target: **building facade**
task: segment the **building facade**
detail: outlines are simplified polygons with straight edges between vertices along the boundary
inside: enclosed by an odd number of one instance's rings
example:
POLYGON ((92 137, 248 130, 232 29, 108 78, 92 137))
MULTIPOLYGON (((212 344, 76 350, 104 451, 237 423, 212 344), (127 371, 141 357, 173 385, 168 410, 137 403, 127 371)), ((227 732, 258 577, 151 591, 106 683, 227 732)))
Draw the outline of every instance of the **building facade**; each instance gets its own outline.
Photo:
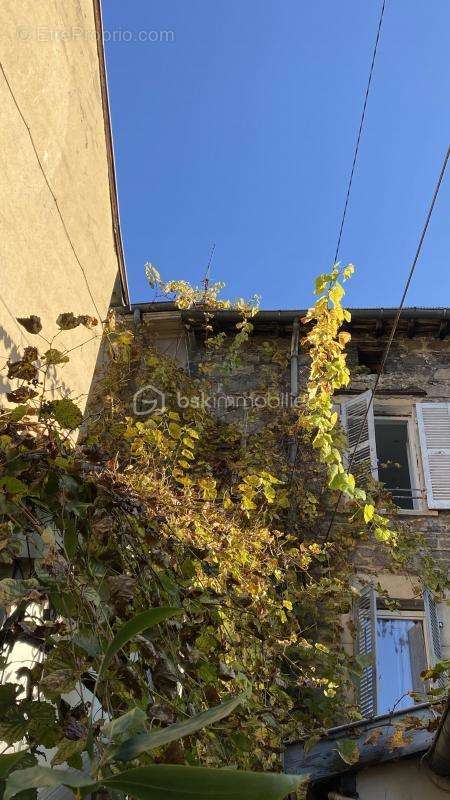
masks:
MULTIPOLYGON (((432 780, 434 773, 421 767, 423 755, 434 745, 437 713, 432 705, 412 699, 410 692, 424 695, 427 690, 419 674, 442 659, 450 659, 450 609, 443 598, 437 603, 431 588, 420 584, 415 563, 395 573, 388 567, 376 543, 368 541, 354 555, 354 582, 360 593, 352 614, 342 620, 342 642, 347 651, 364 656, 367 662, 356 691, 362 722, 338 728, 305 754, 301 742, 288 745, 285 756, 285 770, 310 776, 309 796, 316 799, 345 797, 378 798, 401 800, 419 796, 433 800, 446 792, 432 780), (429 731, 414 725, 404 745, 391 750, 389 740, 395 727, 412 716, 425 719, 429 731), (337 753, 336 739, 347 737, 359 741, 361 757, 357 765, 346 765, 337 753), (378 744, 364 745, 373 729, 382 730, 382 736, 371 737, 378 744)), ((450 386, 449 309, 404 309, 385 367, 372 402, 372 393, 396 310, 352 309, 348 358, 353 378, 350 386, 334 400, 351 449, 355 450, 352 467, 369 475, 389 490, 397 523, 422 536, 444 571, 450 563, 450 386)), ((309 364, 308 355, 296 346, 303 336, 295 330, 305 311, 259 311, 242 368, 227 381, 227 395, 242 395, 258 386, 264 365, 262 341, 277 338, 290 356, 291 369, 286 371, 286 392, 296 393, 305 385, 309 364)), ((143 330, 148 342, 177 361, 194 376, 205 357, 202 311, 181 311, 166 302, 133 307, 133 322, 143 330)), ((233 311, 217 311, 210 322, 214 331, 231 331, 239 318, 233 311)), ((230 413, 222 405, 217 413, 230 413)))

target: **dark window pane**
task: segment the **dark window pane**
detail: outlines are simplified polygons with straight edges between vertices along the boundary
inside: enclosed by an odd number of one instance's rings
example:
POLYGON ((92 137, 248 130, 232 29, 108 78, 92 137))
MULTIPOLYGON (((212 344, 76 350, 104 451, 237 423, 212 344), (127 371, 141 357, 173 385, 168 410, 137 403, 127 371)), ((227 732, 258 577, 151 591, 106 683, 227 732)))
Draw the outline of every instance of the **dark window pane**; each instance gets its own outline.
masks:
POLYGON ((412 493, 410 470, 409 466, 407 441, 408 431, 407 420, 385 420, 381 418, 375 418, 375 433, 378 463, 378 469, 379 479, 392 494, 396 505, 401 508, 410 509, 414 508, 412 493))

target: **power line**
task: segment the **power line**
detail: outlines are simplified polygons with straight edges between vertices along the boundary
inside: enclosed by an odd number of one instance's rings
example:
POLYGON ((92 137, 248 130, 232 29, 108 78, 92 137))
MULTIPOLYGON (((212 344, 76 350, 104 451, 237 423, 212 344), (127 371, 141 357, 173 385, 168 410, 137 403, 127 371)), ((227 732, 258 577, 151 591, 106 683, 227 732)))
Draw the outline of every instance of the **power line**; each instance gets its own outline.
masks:
POLYGON ((365 118, 368 99, 371 86, 375 63, 378 47, 385 8, 387 0, 383 0, 380 14, 375 42, 372 57, 368 80, 366 88, 363 106, 357 137, 353 160, 347 189, 344 207, 340 226, 334 259, 334 263, 337 263, 342 235, 346 217, 353 180, 365 118))
MULTIPOLYGON (((353 159, 345 200, 338 236, 334 259, 334 263, 337 263, 342 235, 347 213, 349 201, 360 144, 365 118, 368 99, 371 86, 380 37, 382 24, 387 0, 383 0, 380 12, 376 36, 365 94, 353 159)), ((292 470, 291 479, 292 479, 294 470, 292 470)))
MULTIPOLYGON (((359 430, 358 438, 352 453, 347 470, 349 472, 352 466, 355 456, 357 448, 360 442, 370 409, 373 403, 374 396, 385 367, 390 350, 401 315, 408 290, 419 258, 435 205, 442 183, 450 156, 450 146, 446 152, 427 215, 423 226, 413 261, 411 265, 394 321, 383 355, 378 374, 374 384, 370 391, 371 393, 364 417, 359 430)), ((328 529, 326 536, 327 541, 329 538, 343 492, 341 490, 338 497, 328 529)))

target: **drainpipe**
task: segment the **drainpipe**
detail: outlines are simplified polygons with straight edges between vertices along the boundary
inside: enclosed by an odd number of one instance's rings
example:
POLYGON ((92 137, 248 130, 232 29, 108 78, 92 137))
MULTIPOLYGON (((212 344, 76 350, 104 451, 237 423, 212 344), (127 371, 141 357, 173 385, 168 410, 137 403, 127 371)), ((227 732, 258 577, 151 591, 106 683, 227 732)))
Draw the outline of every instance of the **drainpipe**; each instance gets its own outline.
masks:
MULTIPOLYGON (((299 340, 299 320, 297 316, 294 320, 292 333, 290 355, 290 391, 291 401, 298 397, 298 362, 299 340)), ((297 454, 297 441, 293 440, 290 446, 289 459, 289 463, 292 467, 295 463, 297 454)))
POLYGON ((437 732, 433 744, 425 758, 426 763, 430 770, 440 777, 450 779, 450 700, 448 700, 446 708, 443 715, 437 732))

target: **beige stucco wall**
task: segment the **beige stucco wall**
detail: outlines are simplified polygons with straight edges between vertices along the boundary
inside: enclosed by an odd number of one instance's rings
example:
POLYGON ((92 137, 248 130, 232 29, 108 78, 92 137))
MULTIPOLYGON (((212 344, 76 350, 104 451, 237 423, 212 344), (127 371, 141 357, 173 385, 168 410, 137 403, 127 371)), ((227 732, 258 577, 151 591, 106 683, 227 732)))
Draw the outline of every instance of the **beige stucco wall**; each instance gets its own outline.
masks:
POLYGON ((362 771, 357 775, 357 790, 362 800, 443 800, 449 796, 450 783, 446 789, 440 788, 433 783, 426 771, 422 768, 418 759, 405 760, 394 763, 375 766, 362 771))
MULTIPOLYGON (((105 318, 118 272, 118 260, 113 232, 105 123, 103 111, 93 0, 2 0, 0 12, 1 36, 0 106, 2 118, 0 141, 0 362, 9 357, 15 361, 25 345, 37 343, 39 338, 26 333, 15 321, 15 317, 35 314, 41 317, 44 324, 43 334, 48 338, 56 331, 55 319, 62 310, 105 318), (58 204, 69 236, 58 213, 58 204), (36 148, 34 152, 27 124, 36 148), (49 186, 39 165, 40 160, 49 186), (69 238, 79 259, 78 263, 69 238)), ((93 332, 80 328, 60 335, 55 344, 59 349, 72 348, 86 342, 71 354, 71 362, 62 369, 63 390, 74 397, 88 394, 99 346, 99 338, 92 340, 93 332)), ((8 384, 0 376, 0 394, 8 390, 8 384)))

